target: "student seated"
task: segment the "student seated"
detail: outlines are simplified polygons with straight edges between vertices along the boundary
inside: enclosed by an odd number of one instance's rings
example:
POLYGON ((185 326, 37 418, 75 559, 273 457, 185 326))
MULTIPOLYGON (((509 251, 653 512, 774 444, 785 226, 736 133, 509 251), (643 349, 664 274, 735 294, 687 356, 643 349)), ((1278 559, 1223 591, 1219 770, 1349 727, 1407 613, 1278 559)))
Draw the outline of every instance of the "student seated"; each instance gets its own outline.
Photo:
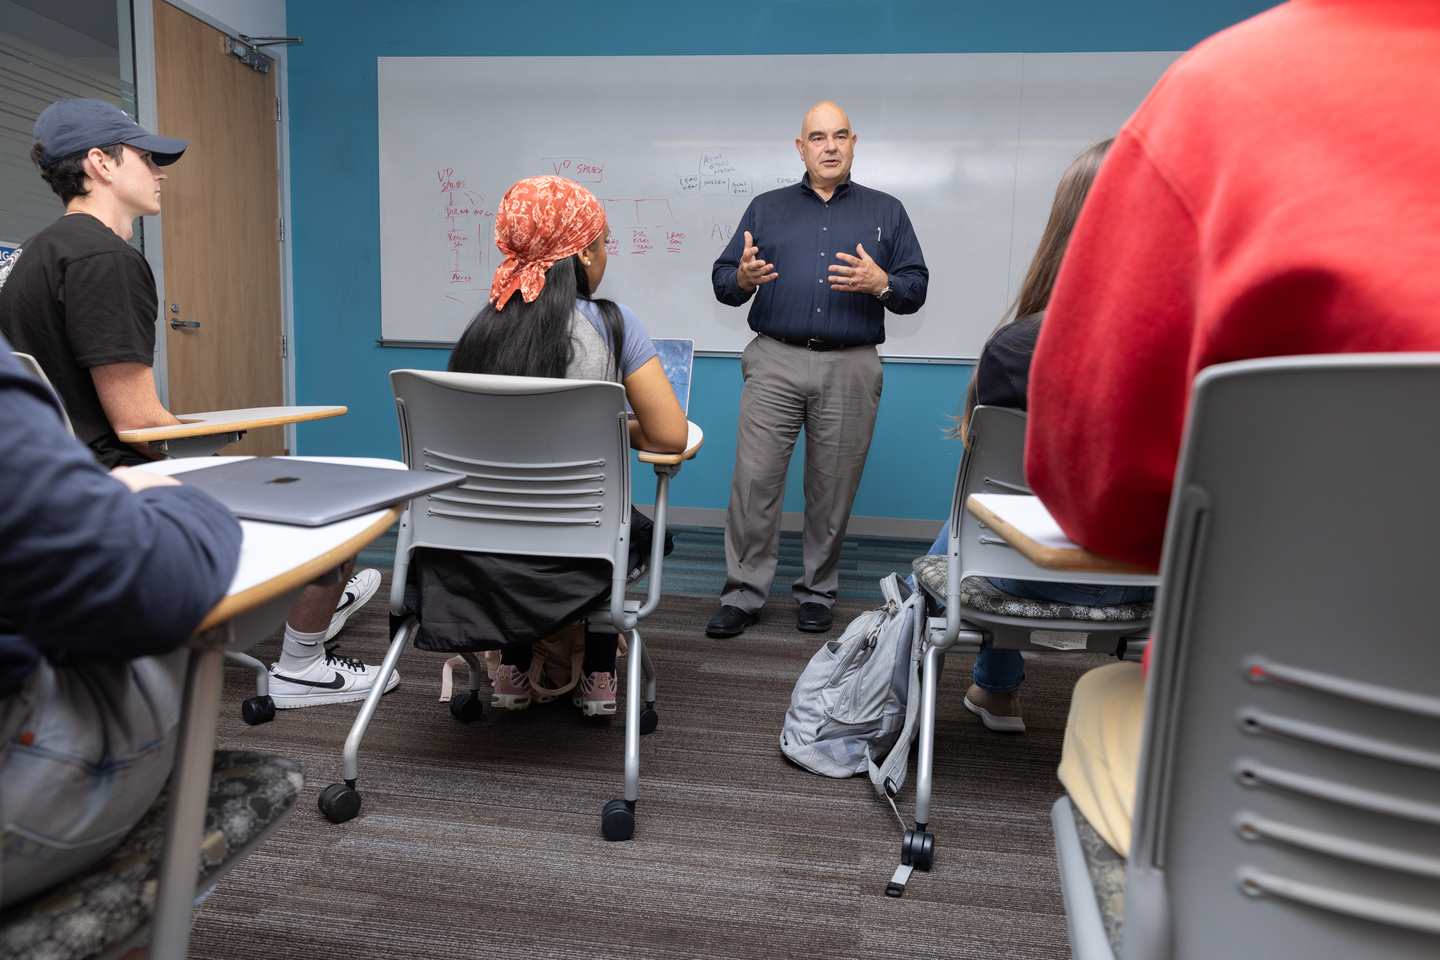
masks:
POLYGON ((0 862, 0 908, 19 902, 90 866, 112 851, 152 804, 170 774, 187 662, 182 644, 228 588, 238 564, 241 528, 229 510, 201 491, 171 478, 119 468, 108 474, 85 447, 68 436, 50 391, 24 371, 0 336, 0 549, 0 812, 3 816, 3 858, 0 862))
MULTIPOLYGON (((636 419, 629 424, 632 447, 658 452, 683 452, 688 425, 646 329, 628 307, 592 297, 606 272, 608 227, 603 207, 585 188, 557 176, 541 176, 520 181, 507 192, 496 214, 495 241, 506 258, 493 279, 490 303, 472 320, 453 351, 447 370, 454 372, 621 382, 636 419)), ((493 705, 508 709, 525 709, 535 697, 529 676, 533 643, 551 636, 609 597, 612 573, 609 561, 458 553, 423 549, 415 551, 406 603, 419 614, 417 648, 450 652, 501 649, 501 664, 493 682, 493 705)), ((617 634, 586 632, 583 674, 575 700, 588 717, 615 713, 617 634)), ((650 521, 632 510, 631 566, 650 553, 650 521)))
MULTIPOLYGON (((34 356, 61 399, 77 436, 104 466, 133 465, 159 458, 145 445, 120 442, 116 431, 179 424, 159 402, 152 373, 159 296, 145 256, 128 244, 136 217, 158 215, 165 167, 181 159, 189 141, 152 135, 109 102, 91 99, 68 99, 51 104, 36 118, 31 158, 66 208, 66 215, 25 241, 0 276, 0 331, 17 350, 34 356)), ((378 671, 320 646, 339 632, 348 618, 374 595, 382 578, 371 568, 352 575, 349 564, 343 570, 348 582, 308 587, 288 622, 280 662, 272 667, 270 693, 279 709, 364 699, 378 671)), ((386 688, 398 686, 398 673, 392 673, 386 688)))
MULTIPOLYGON (((1158 568, 1192 379, 1214 363, 1283 355, 1440 350, 1440 154, 1427 119, 1440 114, 1440 4, 1296 0, 1265 12, 1201 43, 1174 64, 1119 134, 1079 219, 1033 354, 1025 474, 1067 536, 1091 550, 1145 567, 1158 568)), ((1118 662, 1086 673, 1074 691, 1059 775, 1076 808, 1116 851, 1129 854, 1145 692, 1140 665, 1118 662)))
MULTIPOLYGON (((1026 410, 1030 361, 1060 265, 1074 225, 1098 170, 1114 139, 1095 144, 1074 160, 1061 177, 1047 225, 1014 304, 990 337, 983 350, 967 394, 965 413, 956 436, 962 437, 970 415, 978 404, 1026 410)), ((1017 650, 1001 650, 986 644, 977 658, 972 683, 965 697, 965 707, 980 717, 988 729, 1004 732, 1023 732, 1025 728, 1020 708, 1018 690, 1025 678, 1023 655, 1017 650)), ((994 587, 1017 598, 1093 607, 1153 600, 1155 588, 1108 586, 987 578, 994 587)), ((947 521, 929 553, 942 556, 948 549, 949 525, 947 521)))

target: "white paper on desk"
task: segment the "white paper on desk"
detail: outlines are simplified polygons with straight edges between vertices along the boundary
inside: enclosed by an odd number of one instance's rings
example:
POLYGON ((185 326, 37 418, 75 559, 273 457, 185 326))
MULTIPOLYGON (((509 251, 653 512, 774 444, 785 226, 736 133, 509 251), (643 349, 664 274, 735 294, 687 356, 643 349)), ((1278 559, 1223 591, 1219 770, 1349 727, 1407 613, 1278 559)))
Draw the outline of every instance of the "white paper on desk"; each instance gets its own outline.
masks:
POLYGON ((1043 548, 1077 550, 1084 549, 1065 535, 1057 523, 1038 497, 1024 495, 972 494, 973 499, 1025 536, 1043 548))

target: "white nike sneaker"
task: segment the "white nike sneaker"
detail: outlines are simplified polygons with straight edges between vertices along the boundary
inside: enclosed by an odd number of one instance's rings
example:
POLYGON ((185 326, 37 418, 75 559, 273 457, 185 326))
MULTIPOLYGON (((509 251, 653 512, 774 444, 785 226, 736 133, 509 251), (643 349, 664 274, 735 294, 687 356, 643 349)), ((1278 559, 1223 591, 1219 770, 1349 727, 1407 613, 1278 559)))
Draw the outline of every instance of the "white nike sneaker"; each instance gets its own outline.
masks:
MULTIPOLYGON (((296 673, 281 672, 278 662, 270 667, 269 692, 277 709, 299 708, 312 705, 350 702, 364 699, 375 682, 379 668, 365 665, 358 659, 336 655, 337 644, 327 648, 326 653, 303 671, 296 673)), ((392 671, 384 692, 388 693, 397 687, 400 679, 397 671, 392 671)))
POLYGON ((335 638, 351 615, 366 604, 375 594, 381 583, 381 574, 372 567, 356 572, 348 581, 326 633, 325 640, 335 638))

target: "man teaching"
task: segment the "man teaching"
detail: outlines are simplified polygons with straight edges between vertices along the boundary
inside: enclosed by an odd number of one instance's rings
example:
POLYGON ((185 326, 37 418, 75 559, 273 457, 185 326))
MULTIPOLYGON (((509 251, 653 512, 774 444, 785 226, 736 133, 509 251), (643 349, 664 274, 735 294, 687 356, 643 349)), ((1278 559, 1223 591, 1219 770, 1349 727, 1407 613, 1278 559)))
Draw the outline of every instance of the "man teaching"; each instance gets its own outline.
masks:
POLYGON ((917 311, 925 301, 929 275, 909 218, 898 199, 849 180, 857 139, 842 108, 824 101, 809 109, 795 144, 807 171, 800 183, 754 197, 711 273, 716 298, 735 307, 754 297, 747 322, 757 335, 742 353, 743 388, 737 431, 737 452, 725 532, 727 575, 719 612, 706 624, 708 637, 734 637, 756 622, 775 575, 784 487, 790 456, 802 425, 805 430, 803 573, 793 586, 799 630, 820 632, 830 628, 843 538, 872 437, 882 385, 882 371, 876 345, 884 341, 884 309, 903 315, 917 311))

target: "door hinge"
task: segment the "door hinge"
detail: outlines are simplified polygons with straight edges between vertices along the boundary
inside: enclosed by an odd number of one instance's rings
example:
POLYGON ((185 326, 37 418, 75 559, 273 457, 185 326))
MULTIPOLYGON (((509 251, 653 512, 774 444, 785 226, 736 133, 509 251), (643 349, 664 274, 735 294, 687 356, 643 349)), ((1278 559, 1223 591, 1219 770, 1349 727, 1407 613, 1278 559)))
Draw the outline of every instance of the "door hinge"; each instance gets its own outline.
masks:
POLYGON ((286 335, 282 334, 281 338, 282 344, 282 360, 288 358, 288 341, 286 335))
POLYGON ((285 240, 285 227, 283 217, 279 217, 279 241, 283 243, 285 240))
POLYGON ((278 123, 282 119, 281 112, 281 100, 277 95, 276 100, 276 119, 278 123))

